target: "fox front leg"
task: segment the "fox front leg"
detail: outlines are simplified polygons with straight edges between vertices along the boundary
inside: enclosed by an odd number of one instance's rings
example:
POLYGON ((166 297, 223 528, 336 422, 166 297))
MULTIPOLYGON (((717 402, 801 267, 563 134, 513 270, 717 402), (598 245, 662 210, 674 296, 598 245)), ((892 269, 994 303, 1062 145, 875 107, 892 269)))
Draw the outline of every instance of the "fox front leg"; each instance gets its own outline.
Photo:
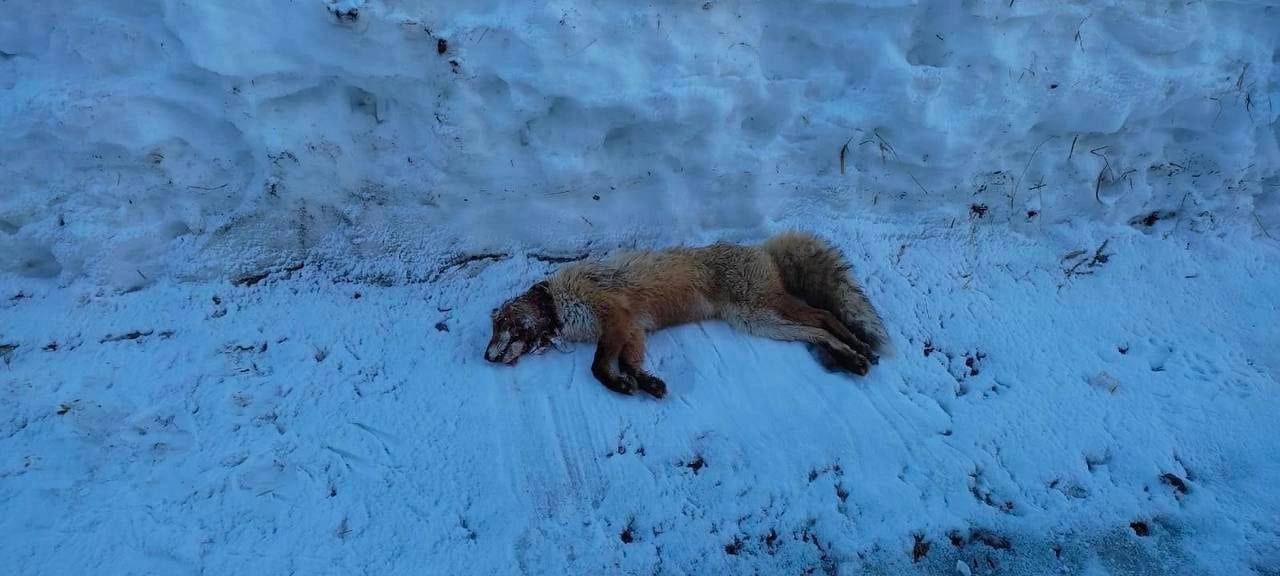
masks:
POLYGON ((623 374, 631 377, 635 381, 639 388, 657 399, 666 396, 667 388, 665 382, 649 373, 643 369, 643 361, 645 346, 645 338, 643 330, 638 327, 633 327, 630 334, 623 347, 619 359, 619 364, 623 374))
POLYGON ((623 340, 612 336, 606 331, 597 343, 597 347, 591 370, 594 377, 602 384, 609 389, 622 394, 629 395, 633 394, 638 385, 635 379, 628 375, 619 373, 614 369, 614 365, 619 356, 623 346, 623 340))

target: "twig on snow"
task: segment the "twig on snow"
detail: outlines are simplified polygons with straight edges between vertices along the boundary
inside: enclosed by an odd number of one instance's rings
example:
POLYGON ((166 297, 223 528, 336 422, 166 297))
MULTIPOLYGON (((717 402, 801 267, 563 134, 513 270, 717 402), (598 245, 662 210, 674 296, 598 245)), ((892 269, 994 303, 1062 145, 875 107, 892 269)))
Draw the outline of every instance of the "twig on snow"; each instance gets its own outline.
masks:
POLYGON ((1091 150, 1089 154, 1102 158, 1104 161, 1104 166, 1099 172, 1095 181, 1095 199, 1099 204, 1103 204, 1100 198, 1100 187, 1104 179, 1104 177, 1111 169, 1108 158, 1105 155, 1098 152, 1104 150, 1110 146, 1103 146, 1091 150))
POLYGON ((1018 178, 1015 182, 1012 194, 1011 193, 1009 205, 1012 209, 1020 184, 1039 150, 1047 142, 1056 137, 1051 135, 1047 137, 1036 146, 1018 178))
POLYGON ((1275 238, 1270 235, 1267 229, 1263 224, 1261 220, 1256 211, 1252 213, 1255 220, 1263 234, 1265 236, 1270 239, 1274 240, 1275 238))
POLYGON ((209 187, 193 185, 187 185, 188 188, 209 191, 219 190, 227 187, 230 183, 225 183, 219 186, 209 187))

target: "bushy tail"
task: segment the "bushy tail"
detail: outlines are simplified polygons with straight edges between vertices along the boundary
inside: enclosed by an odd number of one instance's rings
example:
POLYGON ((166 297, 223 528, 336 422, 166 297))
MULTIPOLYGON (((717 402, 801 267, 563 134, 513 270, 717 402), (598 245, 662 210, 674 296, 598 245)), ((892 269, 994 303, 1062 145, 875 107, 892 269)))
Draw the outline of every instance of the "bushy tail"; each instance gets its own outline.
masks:
POLYGON ((850 273, 851 265, 834 246, 811 234, 802 232, 788 232, 773 236, 763 244, 763 248, 771 257, 778 267, 787 291, 806 301, 809 305, 829 311, 847 326, 851 332, 866 343, 876 352, 887 356, 892 354, 892 347, 880 316, 866 297, 860 286, 850 273))

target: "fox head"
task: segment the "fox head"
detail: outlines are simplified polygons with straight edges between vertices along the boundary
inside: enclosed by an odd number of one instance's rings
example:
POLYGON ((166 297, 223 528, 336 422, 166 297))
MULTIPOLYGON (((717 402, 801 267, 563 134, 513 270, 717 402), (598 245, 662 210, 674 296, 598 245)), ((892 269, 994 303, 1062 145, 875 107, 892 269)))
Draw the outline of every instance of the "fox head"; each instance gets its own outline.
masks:
POLYGON ((523 354, 540 352, 550 345, 560 329, 560 322, 548 284, 544 281, 536 284, 523 294, 508 301, 491 313, 492 335, 485 352, 485 359, 491 362, 513 365, 523 354))

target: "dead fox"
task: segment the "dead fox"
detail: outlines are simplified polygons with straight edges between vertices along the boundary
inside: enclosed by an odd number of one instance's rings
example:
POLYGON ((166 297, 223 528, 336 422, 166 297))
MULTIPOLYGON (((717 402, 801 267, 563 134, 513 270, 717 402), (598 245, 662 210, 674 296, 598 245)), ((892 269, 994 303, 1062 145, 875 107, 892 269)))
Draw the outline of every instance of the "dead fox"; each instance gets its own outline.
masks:
POLYGON ((881 319, 849 272, 851 267, 835 247, 808 233, 786 231, 752 247, 718 242, 709 246, 622 253, 600 261, 584 261, 568 265, 492 312, 492 335, 484 355, 487 361, 511 365, 526 353, 540 352, 556 341, 597 341, 591 373, 607 388, 628 395, 639 389, 659 398, 666 394, 666 383, 643 369, 646 332, 687 323, 718 319, 749 333, 778 340, 806 342, 825 367, 865 375, 890 344, 881 319))

